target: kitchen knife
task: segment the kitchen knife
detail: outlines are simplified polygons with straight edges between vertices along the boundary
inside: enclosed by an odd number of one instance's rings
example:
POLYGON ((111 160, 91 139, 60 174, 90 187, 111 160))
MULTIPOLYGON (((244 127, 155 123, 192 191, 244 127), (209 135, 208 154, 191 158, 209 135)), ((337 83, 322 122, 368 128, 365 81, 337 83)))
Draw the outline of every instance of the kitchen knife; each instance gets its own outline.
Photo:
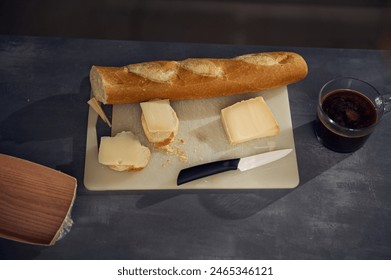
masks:
POLYGON ((282 149, 278 150, 259 154, 243 158, 239 158, 217 161, 199 165, 187 168, 180 171, 178 175, 177 182, 178 186, 185 183, 212 175, 231 170, 236 170, 245 171, 251 169, 273 162, 282 158, 288 155, 293 149, 282 149))

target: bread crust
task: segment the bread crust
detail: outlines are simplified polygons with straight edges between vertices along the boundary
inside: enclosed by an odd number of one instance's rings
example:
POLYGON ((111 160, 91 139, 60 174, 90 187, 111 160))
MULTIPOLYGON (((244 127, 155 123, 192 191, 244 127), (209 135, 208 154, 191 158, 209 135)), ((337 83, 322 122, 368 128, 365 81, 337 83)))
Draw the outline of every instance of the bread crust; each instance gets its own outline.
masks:
POLYGON ((171 143, 175 137, 177 133, 178 129, 178 125, 175 130, 176 131, 166 132, 159 132, 153 133, 148 130, 148 127, 146 123, 144 115, 142 113, 141 117, 141 121, 144 132, 149 142, 153 144, 155 148, 159 148, 167 145, 171 143))
POLYGON ((206 58, 192 58, 180 61, 156 61, 133 64, 121 67, 92 66, 90 73, 91 86, 96 99, 106 104, 120 104, 142 102, 154 99, 161 99, 178 100, 208 98, 251 92, 274 88, 296 82, 305 78, 308 72, 308 68, 304 58, 298 54, 290 52, 270 52, 244 55, 228 59, 206 58))
POLYGON ((112 170, 119 171, 140 171, 144 169, 145 167, 146 166, 140 167, 136 167, 132 165, 127 166, 123 166, 109 165, 108 167, 112 169, 112 170))

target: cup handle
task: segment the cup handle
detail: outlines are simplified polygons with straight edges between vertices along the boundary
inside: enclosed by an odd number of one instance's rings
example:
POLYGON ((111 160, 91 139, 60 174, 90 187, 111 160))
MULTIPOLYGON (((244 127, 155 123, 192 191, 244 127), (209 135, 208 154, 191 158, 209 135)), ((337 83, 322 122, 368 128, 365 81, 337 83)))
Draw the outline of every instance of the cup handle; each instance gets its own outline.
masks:
POLYGON ((384 113, 389 113, 391 110, 391 94, 385 94, 381 97, 383 97, 384 107, 384 113))

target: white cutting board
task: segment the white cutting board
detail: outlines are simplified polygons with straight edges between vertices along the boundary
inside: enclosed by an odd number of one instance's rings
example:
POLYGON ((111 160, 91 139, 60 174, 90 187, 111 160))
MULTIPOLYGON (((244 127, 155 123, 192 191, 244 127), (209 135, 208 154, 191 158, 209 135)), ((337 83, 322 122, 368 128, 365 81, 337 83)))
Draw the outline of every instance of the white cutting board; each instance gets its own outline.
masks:
POLYGON ((148 146, 151 150, 151 159, 147 167, 141 171, 121 172, 112 170, 98 163, 98 143, 96 127, 98 116, 93 109, 89 108, 84 183, 87 189, 96 191, 113 190, 152 190, 175 189, 250 189, 273 188, 295 188, 299 182, 299 178, 289 103, 287 86, 275 89, 254 93, 208 99, 177 101, 171 101, 171 105, 176 112, 180 121, 178 134, 172 146, 176 154, 168 154, 152 147, 146 139, 141 124, 141 109, 139 104, 114 105, 112 109, 112 135, 122 131, 130 130, 139 137, 142 144, 148 146), (221 109, 240 101, 255 97, 262 95, 272 111, 281 129, 279 136, 258 139, 236 145, 229 144, 220 117, 221 109), (292 148, 293 152, 284 158, 264 166, 244 172, 236 171, 231 171, 215 175, 178 186, 176 185, 177 175, 181 169, 191 166, 212 161, 247 156, 278 149, 292 148))

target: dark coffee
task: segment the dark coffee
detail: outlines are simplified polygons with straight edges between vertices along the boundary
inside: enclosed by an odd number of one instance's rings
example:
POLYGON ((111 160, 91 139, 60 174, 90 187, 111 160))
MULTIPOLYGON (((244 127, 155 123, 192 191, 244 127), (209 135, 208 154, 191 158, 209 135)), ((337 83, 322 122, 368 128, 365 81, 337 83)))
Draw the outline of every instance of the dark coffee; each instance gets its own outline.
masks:
POLYGON ((342 89, 344 90, 338 90, 330 93, 325 96, 322 102, 322 109, 333 121, 346 128, 355 129, 359 129, 367 127, 375 123, 377 119, 377 114, 376 109, 371 101, 364 95, 356 91, 342 89))
MULTIPOLYGON (((345 89, 340 89, 327 94, 322 101, 322 108, 327 116, 340 126, 349 129, 364 129, 376 123, 377 119, 377 112, 375 107, 371 101, 364 95, 356 91, 345 89)), ((316 124, 316 133, 318 138, 324 145, 333 150, 339 152, 351 152, 356 150, 361 147, 369 136, 371 132, 356 135, 352 134, 345 134, 323 120, 318 116, 316 124)))

